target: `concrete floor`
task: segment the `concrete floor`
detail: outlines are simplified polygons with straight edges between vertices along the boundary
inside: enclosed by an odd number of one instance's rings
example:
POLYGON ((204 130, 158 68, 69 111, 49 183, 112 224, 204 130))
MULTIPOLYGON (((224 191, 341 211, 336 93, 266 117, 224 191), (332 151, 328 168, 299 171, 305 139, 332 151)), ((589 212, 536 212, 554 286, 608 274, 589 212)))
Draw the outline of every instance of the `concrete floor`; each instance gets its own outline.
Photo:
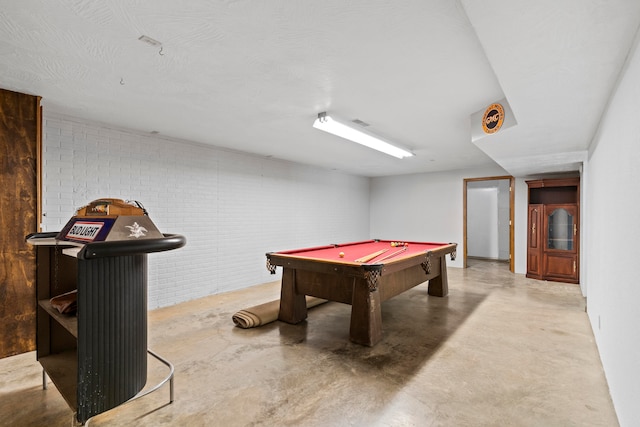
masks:
MULTIPOLYGON (((90 426, 583 426, 614 426, 618 425, 578 285, 531 280, 508 272, 506 264, 470 260, 469 269, 449 268, 450 296, 442 298, 428 296, 426 283, 383 303, 383 340, 372 349, 348 342, 350 306, 331 302, 309 310, 308 320, 297 326, 276 322, 249 331, 234 327, 230 317, 236 310, 278 298, 279 283, 271 283, 149 312, 149 347, 175 364, 175 402, 169 405, 168 385, 147 396, 93 418, 90 426)), ((53 385, 46 391, 41 387, 41 371, 33 352, 0 360, 0 426, 70 426, 73 414, 53 385)), ((153 385, 166 374, 166 367, 150 358, 148 384, 153 385)))

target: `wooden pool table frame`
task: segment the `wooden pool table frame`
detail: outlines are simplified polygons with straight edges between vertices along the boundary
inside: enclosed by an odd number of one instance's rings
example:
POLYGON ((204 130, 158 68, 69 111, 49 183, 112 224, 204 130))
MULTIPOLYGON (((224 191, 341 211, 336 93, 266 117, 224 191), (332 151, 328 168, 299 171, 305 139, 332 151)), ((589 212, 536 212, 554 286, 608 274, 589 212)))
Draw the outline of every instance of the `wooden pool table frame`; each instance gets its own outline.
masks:
POLYGON ((363 264, 326 259, 313 259, 297 256, 289 251, 285 253, 267 252, 267 269, 274 275, 277 266, 283 266, 279 315, 279 320, 292 324, 296 324, 308 318, 304 295, 308 295, 351 305, 350 340, 361 345, 373 346, 382 339, 382 328, 381 303, 428 280, 428 295, 443 297, 448 294, 448 285, 445 255, 450 254, 450 259, 455 260, 457 244, 449 243, 430 250, 407 256, 389 259, 381 263, 363 264))

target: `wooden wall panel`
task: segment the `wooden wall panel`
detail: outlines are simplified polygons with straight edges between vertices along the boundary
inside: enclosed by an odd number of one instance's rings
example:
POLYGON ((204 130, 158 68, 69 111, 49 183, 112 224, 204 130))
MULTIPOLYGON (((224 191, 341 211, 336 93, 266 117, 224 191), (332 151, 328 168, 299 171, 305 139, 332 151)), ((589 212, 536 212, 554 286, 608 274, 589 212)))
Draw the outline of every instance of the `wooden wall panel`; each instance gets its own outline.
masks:
POLYGON ((40 101, 39 97, 12 92, 0 89, 0 357, 4 357, 30 351, 35 349, 35 275, 36 271, 35 250, 24 242, 26 235, 37 231, 38 180, 37 165, 38 148, 40 140, 40 101))

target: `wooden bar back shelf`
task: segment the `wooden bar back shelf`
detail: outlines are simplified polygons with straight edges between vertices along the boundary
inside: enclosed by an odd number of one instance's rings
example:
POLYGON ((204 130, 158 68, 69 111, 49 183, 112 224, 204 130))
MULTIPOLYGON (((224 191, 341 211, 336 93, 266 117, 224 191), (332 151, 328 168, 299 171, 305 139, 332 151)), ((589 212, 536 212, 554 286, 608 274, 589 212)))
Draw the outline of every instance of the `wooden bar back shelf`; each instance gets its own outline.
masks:
POLYGON ((576 178, 546 179, 527 181, 529 202, 528 207, 527 269, 526 277, 572 283, 579 283, 579 249, 580 179, 576 178))
MULTIPOLYGON (((157 237, 123 240, 79 242, 63 238, 73 234, 68 226, 60 233, 38 233, 27 236, 27 242, 36 247, 37 272, 36 284, 37 310, 37 331, 36 336, 37 358, 44 370, 74 412, 76 421, 83 424, 92 417, 115 407, 133 398, 146 386, 147 374, 147 254, 182 247, 186 241, 183 236, 172 234, 161 234, 157 237), (51 298, 77 289, 77 315, 61 314, 51 303, 51 298)), ((116 230, 119 222, 111 221, 102 227, 112 226, 112 232, 123 236, 123 230, 116 230)), ((136 216, 137 221, 151 227, 149 219, 136 216)), ((171 368, 171 378, 173 374, 173 366, 149 351, 154 356, 171 368)), ((74 217, 69 223, 81 224, 78 218, 74 217)))

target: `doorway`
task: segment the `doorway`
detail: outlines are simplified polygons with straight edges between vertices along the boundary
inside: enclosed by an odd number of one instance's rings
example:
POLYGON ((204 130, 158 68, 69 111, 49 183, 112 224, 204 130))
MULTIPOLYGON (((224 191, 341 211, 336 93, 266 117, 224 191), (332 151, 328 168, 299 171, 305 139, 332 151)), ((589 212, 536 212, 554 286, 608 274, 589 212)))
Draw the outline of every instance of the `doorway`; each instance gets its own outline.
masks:
POLYGON ((514 191, 515 179, 511 176, 498 176, 492 177, 464 179, 463 198, 463 268, 467 268, 468 257, 499 261, 501 260, 508 261, 510 271, 514 273, 514 191))

